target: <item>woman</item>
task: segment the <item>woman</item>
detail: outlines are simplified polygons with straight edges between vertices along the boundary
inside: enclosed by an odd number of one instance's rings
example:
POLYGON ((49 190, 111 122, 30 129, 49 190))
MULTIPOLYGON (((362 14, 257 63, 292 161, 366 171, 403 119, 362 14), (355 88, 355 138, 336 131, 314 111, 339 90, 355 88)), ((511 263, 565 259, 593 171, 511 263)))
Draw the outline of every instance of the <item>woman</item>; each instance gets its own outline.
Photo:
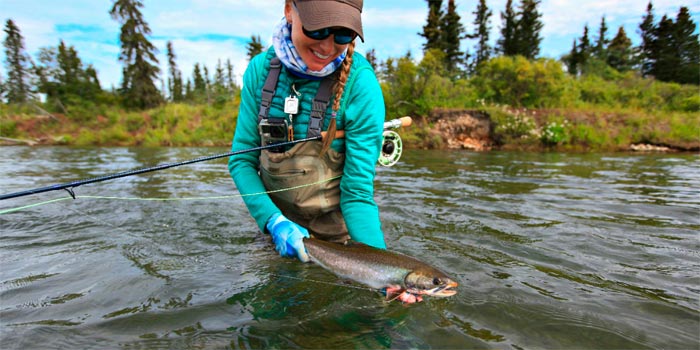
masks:
POLYGON ((268 51, 253 58, 244 74, 240 109, 232 149, 236 151, 325 133, 324 140, 299 143, 290 148, 271 149, 232 156, 229 161, 229 170, 251 214, 262 231, 271 234, 277 250, 282 256, 295 256, 304 261, 310 260, 303 246, 303 237, 309 237, 309 232, 317 238, 340 243, 351 239, 382 249, 386 249, 377 206, 373 198, 373 182, 376 162, 380 152, 385 112, 382 93, 373 70, 365 58, 354 52, 356 37, 364 41, 361 20, 363 0, 327 1, 287 0, 285 4, 283 20, 274 28, 273 45, 268 51))

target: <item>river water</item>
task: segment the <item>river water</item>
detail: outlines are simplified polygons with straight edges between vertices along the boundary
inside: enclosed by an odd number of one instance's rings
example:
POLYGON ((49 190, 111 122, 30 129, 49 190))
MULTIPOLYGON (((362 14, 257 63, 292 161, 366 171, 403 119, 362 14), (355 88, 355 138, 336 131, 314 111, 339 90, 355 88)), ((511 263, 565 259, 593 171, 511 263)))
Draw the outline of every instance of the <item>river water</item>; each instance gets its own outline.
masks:
MULTIPOLYGON (((160 349, 339 348, 656 349, 700 349, 700 156, 689 154, 644 154, 481 153, 409 150, 395 167, 378 169, 376 196, 389 248, 437 266, 459 282, 458 294, 447 299, 427 298, 422 304, 385 303, 379 293, 341 280, 320 267, 277 256, 267 238, 258 232, 226 171, 226 160, 212 161, 75 188, 77 201, 60 191, 0 201, 0 211, 35 204, 41 204, 0 215, 0 349, 160 349)), ((0 149, 0 193, 13 192, 226 151, 206 148, 54 148, 4 147, 0 149)))

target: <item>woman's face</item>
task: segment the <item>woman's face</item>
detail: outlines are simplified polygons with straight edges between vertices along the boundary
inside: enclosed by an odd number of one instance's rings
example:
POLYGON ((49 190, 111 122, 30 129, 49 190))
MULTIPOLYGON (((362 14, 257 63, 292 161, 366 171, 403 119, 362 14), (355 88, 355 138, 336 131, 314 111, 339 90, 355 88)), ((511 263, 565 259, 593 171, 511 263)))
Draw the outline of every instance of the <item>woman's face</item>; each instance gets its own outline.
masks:
POLYGON ((347 49, 348 44, 341 45, 334 42, 334 35, 331 35, 325 39, 321 40, 315 40, 308 37, 302 32, 302 23, 297 11, 290 2, 287 2, 285 9, 285 16, 288 22, 292 24, 292 41, 304 62, 310 71, 320 71, 331 62, 341 55, 347 49))

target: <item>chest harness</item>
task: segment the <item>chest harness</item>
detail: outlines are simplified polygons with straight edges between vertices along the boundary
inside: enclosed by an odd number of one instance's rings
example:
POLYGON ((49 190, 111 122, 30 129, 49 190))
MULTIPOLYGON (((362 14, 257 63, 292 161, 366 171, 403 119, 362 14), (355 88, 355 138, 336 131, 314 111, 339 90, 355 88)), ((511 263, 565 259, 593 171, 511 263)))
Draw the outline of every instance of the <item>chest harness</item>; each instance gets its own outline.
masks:
MULTIPOLYGON (((269 72, 262 89, 261 102, 258 117, 259 132, 261 139, 261 144, 264 146, 293 140, 293 130, 292 123, 287 121, 286 117, 278 118, 269 117, 269 113, 275 93, 282 66, 280 59, 276 57, 271 58, 269 72)), ((327 108, 331 97, 333 86, 337 72, 324 78, 321 82, 313 100, 307 132, 307 138, 320 137, 327 108)), ((289 114, 291 119, 294 114, 298 113, 299 100, 293 95, 285 99, 284 110, 285 114, 289 114)), ((282 147, 269 149, 275 153, 284 152, 282 147)))
MULTIPOLYGON (((281 146, 261 151, 259 173, 265 187, 269 192, 270 198, 286 217, 308 229, 314 236, 330 241, 345 242, 349 237, 343 216, 340 210, 340 181, 343 171, 345 155, 330 148, 323 156, 319 157, 322 142, 305 142, 297 145, 288 150, 281 146)), ((280 60, 275 57, 270 62, 270 68, 263 87, 258 119, 258 126, 262 145, 271 145, 292 140, 293 134, 292 121, 293 115, 298 113, 299 100, 293 94, 285 99, 284 112, 290 116, 289 123, 285 117, 270 117, 269 114, 282 67, 280 60)), ((336 74, 332 74, 322 79, 312 104, 307 133, 307 138, 320 137, 336 74)))

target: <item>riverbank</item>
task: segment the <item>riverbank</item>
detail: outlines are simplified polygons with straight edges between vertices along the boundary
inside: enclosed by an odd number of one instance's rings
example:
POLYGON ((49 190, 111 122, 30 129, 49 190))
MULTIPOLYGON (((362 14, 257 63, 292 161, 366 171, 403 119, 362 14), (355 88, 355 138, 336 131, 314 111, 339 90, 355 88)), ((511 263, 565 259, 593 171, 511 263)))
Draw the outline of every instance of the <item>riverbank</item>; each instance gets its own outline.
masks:
POLYGON ((700 115, 696 114, 671 112, 662 114, 633 110, 587 109, 518 109, 505 106, 491 106, 480 109, 436 109, 418 122, 416 128, 408 132, 407 143, 409 147, 426 148, 468 149, 478 151, 501 150, 550 151, 571 151, 582 152, 591 151, 696 152, 700 151, 700 115))
MULTIPOLYGON (((466 149, 478 151, 499 150, 554 151, 681 151, 700 152, 700 115, 696 113, 594 108, 580 109, 521 109, 504 106, 484 106, 479 109, 435 109, 427 116, 413 116, 414 126, 400 130, 406 148, 436 149, 466 149)), ((36 106, 28 106, 11 110, 6 105, 0 112, 0 145, 24 144, 33 146, 52 145, 85 146, 142 146, 149 147, 172 146, 229 146, 235 129, 238 101, 232 101, 223 106, 172 104, 141 112, 131 112, 107 108, 94 110, 91 117, 85 117, 85 111, 67 111, 63 113, 49 113, 36 106)))

